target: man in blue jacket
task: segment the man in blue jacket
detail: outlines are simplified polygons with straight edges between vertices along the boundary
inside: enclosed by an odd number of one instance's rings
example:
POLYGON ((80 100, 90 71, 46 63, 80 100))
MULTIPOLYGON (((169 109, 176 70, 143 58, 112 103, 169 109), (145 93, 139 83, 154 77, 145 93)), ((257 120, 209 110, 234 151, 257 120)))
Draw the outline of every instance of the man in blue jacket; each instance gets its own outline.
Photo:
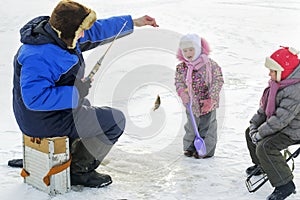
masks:
POLYGON ((66 136, 70 138, 72 160, 71 167, 71 184, 89 187, 102 187, 113 183, 110 176, 94 171, 124 131, 125 125, 125 118, 122 112, 112 108, 91 106, 86 97, 91 86, 91 81, 84 81, 85 64, 82 52, 112 41, 126 21, 128 22, 118 37, 123 37, 133 32, 133 27, 149 25, 157 28, 156 20, 148 16, 132 19, 130 15, 97 20, 95 11, 76 2, 68 0, 62 0, 55 8, 50 16, 40 16, 29 21, 20 31, 22 45, 19 49, 14 59, 13 102, 13 107, 16 120, 22 132, 29 136, 42 138, 60 136, 66 136))

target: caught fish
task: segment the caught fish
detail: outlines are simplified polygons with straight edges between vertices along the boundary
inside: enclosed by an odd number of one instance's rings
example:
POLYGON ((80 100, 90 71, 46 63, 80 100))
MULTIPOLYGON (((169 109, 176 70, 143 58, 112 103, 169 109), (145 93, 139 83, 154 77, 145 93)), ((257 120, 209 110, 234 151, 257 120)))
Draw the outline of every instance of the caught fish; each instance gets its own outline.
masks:
POLYGON ((154 105, 153 111, 157 110, 159 107, 161 103, 160 97, 158 94, 154 105))

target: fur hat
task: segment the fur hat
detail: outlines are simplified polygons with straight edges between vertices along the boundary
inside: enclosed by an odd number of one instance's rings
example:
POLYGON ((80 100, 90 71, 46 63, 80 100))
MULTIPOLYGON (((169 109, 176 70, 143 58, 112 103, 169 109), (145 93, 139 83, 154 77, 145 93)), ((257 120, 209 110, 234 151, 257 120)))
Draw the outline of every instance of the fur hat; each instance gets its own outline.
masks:
POLYGON ((90 29, 96 20, 96 13, 92 10, 76 2, 69 0, 61 0, 58 4, 54 9, 51 15, 49 22, 51 26, 57 33, 59 38, 63 40, 67 45, 68 49, 74 49, 76 46, 76 44, 79 34, 84 30, 90 29))
POLYGON ((299 60, 297 55, 299 54, 299 51, 292 47, 281 47, 281 48, 273 53, 270 57, 266 57, 265 64, 265 66, 269 69, 277 71, 277 75, 276 79, 278 82, 287 78, 299 64, 299 60))

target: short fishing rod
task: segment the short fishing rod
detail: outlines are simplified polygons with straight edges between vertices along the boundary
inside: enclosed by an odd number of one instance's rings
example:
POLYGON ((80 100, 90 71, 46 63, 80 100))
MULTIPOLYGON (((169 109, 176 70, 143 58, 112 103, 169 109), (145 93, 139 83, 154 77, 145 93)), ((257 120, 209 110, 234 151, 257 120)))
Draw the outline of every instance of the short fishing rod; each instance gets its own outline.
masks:
POLYGON ((125 22, 118 33, 114 38, 110 45, 109 46, 99 60, 98 60, 93 68, 89 74, 85 79, 85 81, 91 80, 99 69, 101 65, 104 58, 111 47, 116 39, 117 39, 124 28, 126 26, 127 22, 126 20, 125 22))

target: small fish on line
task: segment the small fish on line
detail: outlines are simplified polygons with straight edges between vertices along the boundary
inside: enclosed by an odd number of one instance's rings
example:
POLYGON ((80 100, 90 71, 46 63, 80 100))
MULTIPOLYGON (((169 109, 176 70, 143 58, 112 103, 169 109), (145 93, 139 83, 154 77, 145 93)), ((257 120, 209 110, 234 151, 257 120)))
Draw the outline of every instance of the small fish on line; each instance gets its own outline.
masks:
POLYGON ((153 111, 157 110, 159 107, 161 103, 160 97, 158 94, 154 105, 153 111))

